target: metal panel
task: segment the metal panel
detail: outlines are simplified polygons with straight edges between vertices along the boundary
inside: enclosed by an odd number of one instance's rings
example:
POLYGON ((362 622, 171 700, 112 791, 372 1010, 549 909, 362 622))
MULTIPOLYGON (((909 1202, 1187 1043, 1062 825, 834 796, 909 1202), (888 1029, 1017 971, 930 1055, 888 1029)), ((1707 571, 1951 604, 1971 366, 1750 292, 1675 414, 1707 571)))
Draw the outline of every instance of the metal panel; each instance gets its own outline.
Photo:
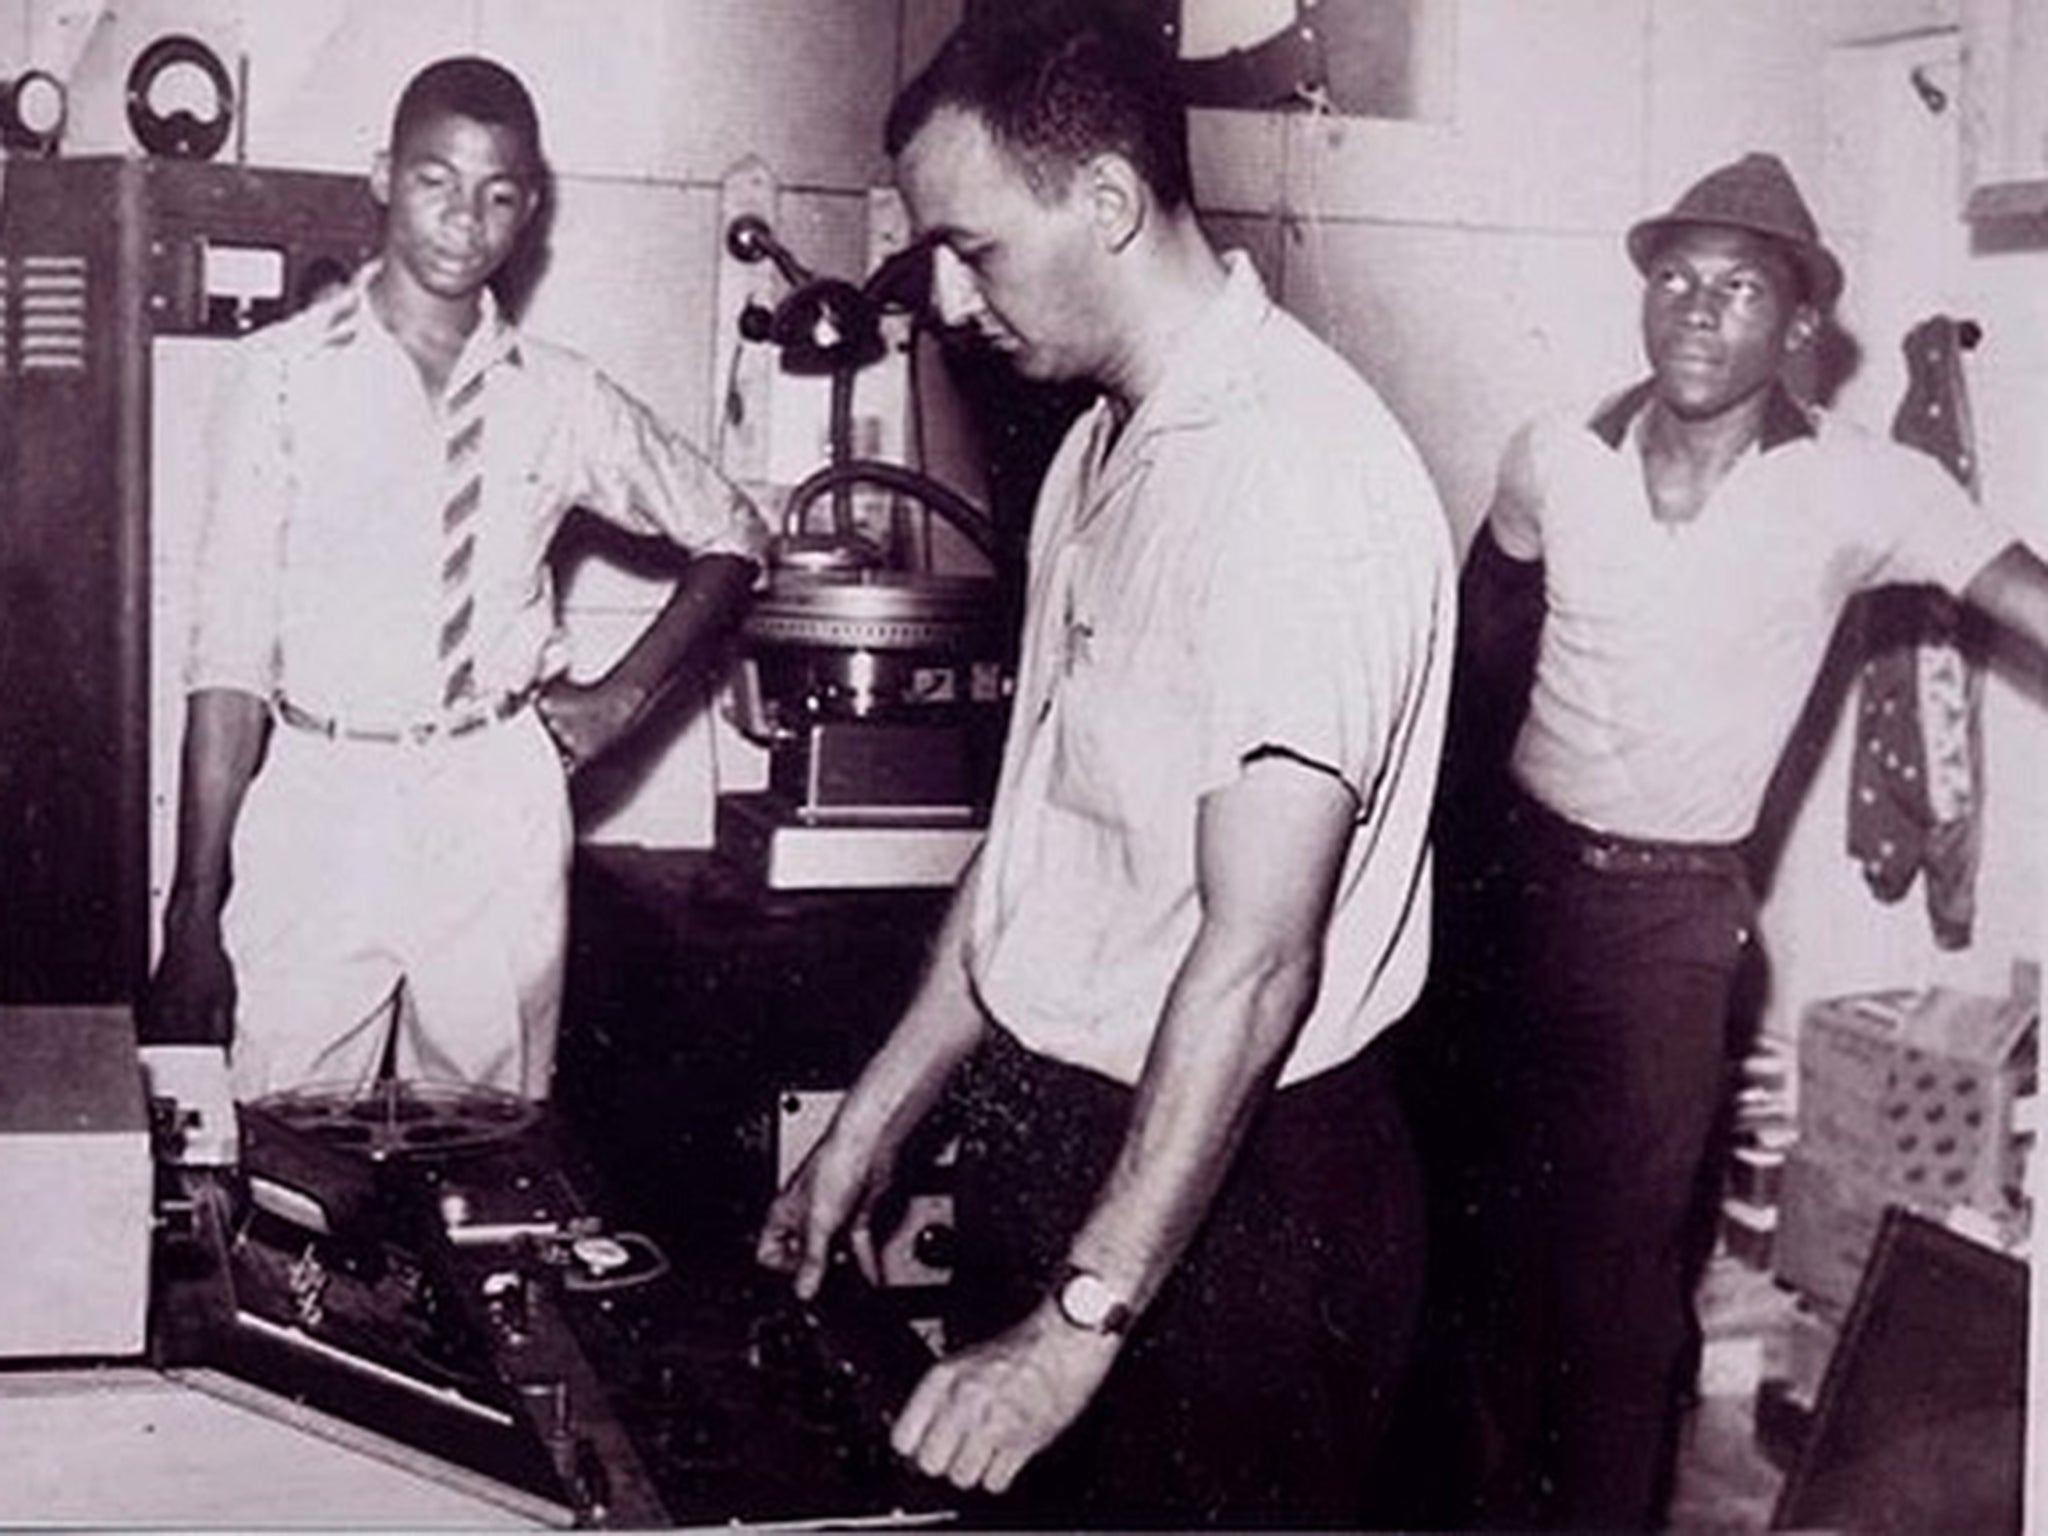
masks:
POLYGON ((375 248, 378 215, 361 179, 182 162, 95 158, 16 161, 0 221, 0 265, 6 276, 0 374, 0 1002, 109 1003, 137 1001, 146 978, 148 893, 151 341, 162 334, 238 334, 289 311, 320 260, 350 267, 375 248), (278 292, 269 296, 221 292, 208 253, 226 246, 277 251, 278 292))

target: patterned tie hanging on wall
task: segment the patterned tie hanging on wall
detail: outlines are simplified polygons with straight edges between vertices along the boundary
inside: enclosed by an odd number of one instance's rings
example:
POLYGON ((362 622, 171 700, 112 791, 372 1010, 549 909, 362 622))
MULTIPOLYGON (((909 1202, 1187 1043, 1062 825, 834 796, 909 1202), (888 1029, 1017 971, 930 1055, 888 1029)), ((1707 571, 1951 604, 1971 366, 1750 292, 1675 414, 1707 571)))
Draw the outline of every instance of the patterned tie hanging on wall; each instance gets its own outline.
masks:
MULTIPOLYGON (((1936 589, 1912 589, 1864 605, 1869 655, 1862 674, 1857 740, 1851 767, 1847 844, 1878 899, 1895 903, 1921 874, 1933 935, 1943 949, 1968 947, 1975 913, 1975 881, 1980 858, 1982 797, 1981 669, 1965 649, 1959 605, 1936 589)), ((1979 483, 1960 356, 1979 339, 1974 323, 1937 315, 1913 327, 1903 343, 1910 381, 1893 423, 1893 439, 1935 457, 1975 497, 1979 483)))
POLYGON ((480 371, 446 400, 446 498, 443 505, 442 624, 439 637, 439 656, 443 669, 443 708, 451 708, 475 696, 475 603, 472 575, 476 552, 476 523, 482 497, 483 375, 480 371))

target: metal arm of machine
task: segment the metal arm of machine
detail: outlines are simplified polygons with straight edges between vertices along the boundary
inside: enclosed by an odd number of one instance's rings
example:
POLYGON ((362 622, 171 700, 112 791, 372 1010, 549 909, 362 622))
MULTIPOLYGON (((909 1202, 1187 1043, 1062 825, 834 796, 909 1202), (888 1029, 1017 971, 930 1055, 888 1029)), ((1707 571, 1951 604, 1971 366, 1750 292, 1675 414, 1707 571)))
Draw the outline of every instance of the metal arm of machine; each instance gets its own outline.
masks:
POLYGON ((793 539, 804 535, 809 507, 822 497, 831 497, 833 538, 847 545, 855 542, 850 493, 855 484, 879 486, 905 496, 942 515, 993 565, 997 562, 995 529, 986 514, 949 487, 916 470, 886 461, 853 458, 850 451, 853 374, 882 355, 880 315, 886 307, 918 308, 929 285, 929 253, 916 245, 885 260, 863 287, 815 274, 778 241, 768 223, 757 215, 743 215, 728 226, 725 245, 742 262, 770 261, 793 290, 769 314, 755 314, 742 331, 781 348, 784 368, 796 373, 827 373, 831 378, 828 464, 795 487, 785 515, 785 533, 793 539))
POLYGON ((812 281, 814 274, 798 260, 774 235, 766 220, 757 215, 747 214, 733 220, 726 231, 726 246, 731 255, 740 261, 751 264, 766 259, 772 261, 785 281, 794 289, 812 281))
POLYGON ((994 565, 998 560, 995 530, 990 518, 965 497, 938 480, 906 466, 878 460, 856 459, 827 465, 811 474, 792 491, 785 513, 785 530, 793 534, 801 531, 809 506, 822 497, 861 484, 875 485, 904 495, 940 514, 994 565))

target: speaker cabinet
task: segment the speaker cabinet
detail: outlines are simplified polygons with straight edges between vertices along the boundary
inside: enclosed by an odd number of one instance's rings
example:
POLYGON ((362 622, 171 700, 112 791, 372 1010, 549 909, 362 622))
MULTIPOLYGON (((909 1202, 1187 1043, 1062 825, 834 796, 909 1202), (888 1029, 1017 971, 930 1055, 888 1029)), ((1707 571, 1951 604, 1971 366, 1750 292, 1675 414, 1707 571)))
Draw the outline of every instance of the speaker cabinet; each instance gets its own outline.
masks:
POLYGON ((2024 1264, 1894 1205, 1885 1216, 1821 1388, 1812 1425, 1774 1510, 1772 1528, 1850 1530, 1877 1536, 1918 1536, 1928 1532, 2017 1533, 2021 1530, 2026 1407, 2028 1273, 2024 1264))

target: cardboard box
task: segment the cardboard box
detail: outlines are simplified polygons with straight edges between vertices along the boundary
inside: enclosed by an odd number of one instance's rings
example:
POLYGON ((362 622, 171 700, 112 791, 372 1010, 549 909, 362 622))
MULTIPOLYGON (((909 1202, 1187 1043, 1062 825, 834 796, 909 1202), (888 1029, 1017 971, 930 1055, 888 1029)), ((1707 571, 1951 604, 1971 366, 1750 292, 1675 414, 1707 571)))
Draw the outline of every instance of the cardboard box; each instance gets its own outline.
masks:
POLYGON ((141 1070, 133 1022, 125 1008, 0 1007, 0 1228, 7 1246, 0 1260, 0 1357, 132 1356, 144 1350, 150 1252, 152 1168, 141 1070))
POLYGON ((1937 989, 1877 992, 1826 1000, 1806 1010, 1799 1041, 1799 1152, 1810 1163, 1825 1163, 1845 1178, 1881 1183, 1909 1203, 1938 1211, 1963 1203, 1997 1216, 2017 1202, 2021 1172, 2012 1103, 2031 1075, 2038 1006, 2030 997, 1992 997, 1937 989))
POLYGON ((1875 1241, 1885 1208, 1898 1197, 1881 1183, 1841 1170, 1796 1149, 1783 1169, 1781 1210, 1774 1253, 1774 1269, 1779 1278, 1811 1300, 1826 1315, 1839 1319, 1850 1304, 1875 1241))

